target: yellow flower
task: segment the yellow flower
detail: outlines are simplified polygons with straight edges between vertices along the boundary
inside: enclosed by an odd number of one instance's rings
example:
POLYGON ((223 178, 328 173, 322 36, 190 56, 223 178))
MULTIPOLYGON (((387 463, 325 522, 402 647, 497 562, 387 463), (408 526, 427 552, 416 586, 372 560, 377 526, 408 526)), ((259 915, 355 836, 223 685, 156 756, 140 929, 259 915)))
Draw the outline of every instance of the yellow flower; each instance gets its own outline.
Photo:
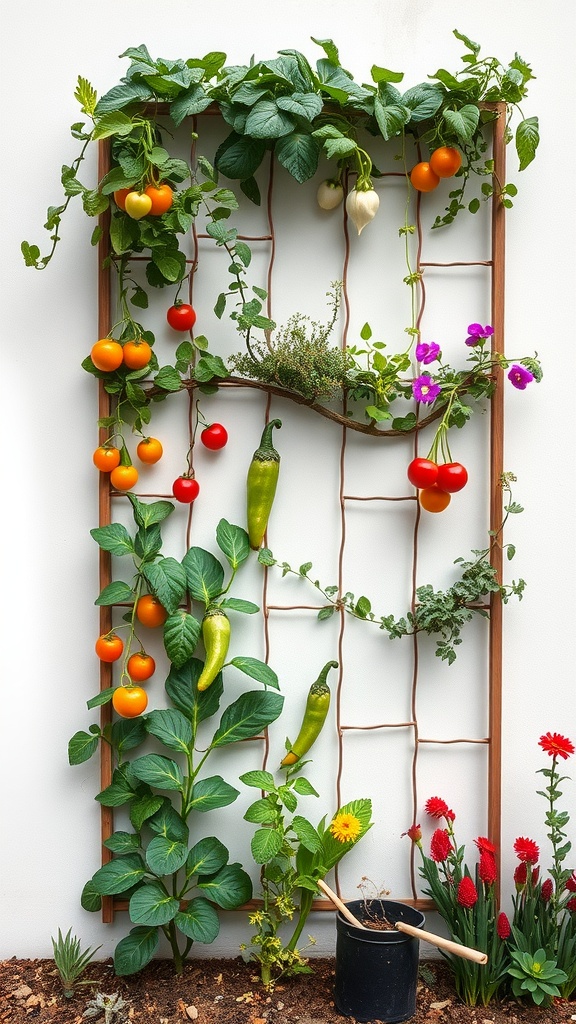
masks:
POLYGON ((350 813, 338 813, 329 827, 329 831, 336 840, 342 843, 350 842, 357 839, 362 831, 362 827, 358 818, 354 815, 350 813))

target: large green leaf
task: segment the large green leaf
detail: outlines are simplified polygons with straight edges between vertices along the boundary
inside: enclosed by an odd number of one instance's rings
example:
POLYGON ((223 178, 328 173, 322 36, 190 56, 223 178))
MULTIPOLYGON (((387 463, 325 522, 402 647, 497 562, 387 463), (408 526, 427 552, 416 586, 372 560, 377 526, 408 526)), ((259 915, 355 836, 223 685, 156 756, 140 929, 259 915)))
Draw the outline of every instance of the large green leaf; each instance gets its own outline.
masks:
POLYGON ((231 524, 226 519, 221 519, 218 524, 216 530, 216 538, 218 545, 226 557, 232 568, 236 570, 248 557, 250 553, 250 546, 247 532, 241 527, 231 524))
POLYGON ((285 135, 292 131, 294 127, 294 120, 290 115, 280 110, 274 99, 263 98, 258 101, 250 111, 246 120, 245 133, 255 139, 275 139, 285 135))
POLYGON ((111 784, 98 794, 95 799, 104 806, 120 806, 136 797, 136 792, 131 782, 127 776, 127 767, 123 766, 115 769, 113 775, 111 784))
POLYGON ((443 117, 446 123, 460 140, 465 142, 470 140, 473 136, 478 125, 479 119, 479 108, 472 104, 466 104, 456 111, 445 109, 443 113, 443 117))
POLYGON ((77 731, 70 740, 68 746, 68 757, 70 766, 82 763, 90 759, 98 747, 99 737, 83 731, 77 731))
POLYGON ((138 972, 151 961, 157 949, 159 941, 158 927, 138 926, 130 931, 128 935, 121 939, 116 947, 114 955, 114 968, 116 976, 126 976, 138 972))
POLYGON ((95 891, 103 895, 111 895, 124 892, 141 880, 146 873, 146 868, 140 856, 135 854, 129 854, 125 856, 115 858, 97 870, 92 878, 92 885, 95 891))
POLYGON ((121 855, 136 851, 140 848, 140 837, 135 833, 130 833, 122 831, 116 831, 109 838, 104 840, 103 845, 114 853, 121 855))
POLYGON ((198 882, 198 887, 204 890, 208 898, 224 909, 232 910, 248 901, 252 896, 252 883, 250 878, 237 862, 223 867, 213 878, 198 882))
POLYGON ((244 180, 252 178, 260 165, 266 149, 265 141, 238 134, 234 131, 225 139, 218 149, 215 156, 215 164, 220 172, 230 178, 244 180))
POLYGON ((262 683, 275 689, 279 689, 279 685, 278 678, 275 672, 269 665, 254 658, 243 656, 237 656, 230 661, 232 665, 247 675, 262 683))
POLYGON ((149 754, 141 757, 132 762, 131 769, 134 775, 142 781, 161 789, 181 791, 183 786, 183 777, 180 767, 172 760, 161 755, 149 754))
POLYGON ((175 507, 170 501, 163 500, 152 502, 143 502, 134 494, 128 492, 127 496, 132 506, 136 524, 140 527, 147 527, 155 523, 159 523, 163 521, 174 511, 175 507))
POLYGON ((272 824, 276 819, 276 812, 267 799, 262 798, 253 802, 247 809, 244 815, 245 820, 252 823, 263 824, 272 824))
POLYGON ((220 747, 241 740, 247 739, 257 735, 260 731, 278 718, 282 710, 284 699, 281 695, 264 691, 250 691, 241 695, 233 704, 226 708, 222 716, 220 724, 210 744, 212 748, 220 747))
POLYGON ((216 557, 204 549, 197 547, 191 547, 186 553, 182 561, 186 574, 187 585, 192 597, 208 605, 211 601, 223 592, 224 569, 216 557))
POLYGON ((199 724, 203 721, 213 716, 218 710, 223 691, 222 673, 218 674, 216 678, 207 690, 199 693, 197 689, 197 683, 203 668, 203 662, 195 658, 190 658, 186 663, 180 666, 173 665, 171 669, 165 684, 166 690, 172 702, 191 722, 194 735, 199 724))
POLYGON ((185 909, 176 915, 174 922, 181 932, 189 938, 207 944, 212 943, 219 933, 220 924, 217 912, 210 902, 205 897, 194 897, 185 909))
POLYGON ((187 117, 200 113, 208 107, 212 101, 199 83, 194 83, 186 91, 178 96, 171 105, 170 110, 170 115, 172 119, 177 126, 187 117))
POLYGON ((272 828, 261 828, 256 831, 251 841, 251 847, 252 855, 256 863, 263 864, 272 859, 279 853, 283 843, 283 837, 279 832, 272 828))
POLYGON ((130 134, 133 128, 133 123, 131 119, 120 111, 115 110, 107 113, 100 117, 96 123, 92 135, 93 140, 97 140, 107 138, 114 135, 124 136, 130 134))
POLYGON ((122 524, 113 523, 106 526, 94 528, 90 532, 91 535, 102 549, 107 551, 116 556, 132 555, 134 552, 134 545, 131 537, 127 530, 122 524))
POLYGON ((174 613, 183 599, 186 588, 186 576, 184 568, 175 558, 167 557, 142 567, 142 571, 153 593, 161 603, 170 615, 174 613))
MULTIPOLYGON (((186 861, 188 854, 187 844, 175 840, 169 839, 162 835, 158 835, 153 838, 148 845, 146 852, 146 863, 153 873, 160 876, 172 874, 180 869, 186 861)), ((143 921, 139 923, 163 923, 161 922, 143 921)))
POLYGON ((156 794, 146 793, 138 797, 130 804, 130 820, 134 828, 138 831, 140 831, 144 823, 152 817, 159 809, 163 803, 163 798, 156 794))
POLYGON ((161 807, 149 821, 149 825, 152 831, 169 839, 178 841, 187 845, 189 837, 189 830, 186 823, 172 805, 168 798, 164 798, 161 807))
POLYGON ((134 541, 134 549, 137 556, 140 560, 148 561, 155 557, 161 549, 162 545, 162 540, 160 526, 157 522, 148 527, 140 527, 137 532, 134 541))
POLYGON ((293 114, 311 121, 322 111, 322 100, 319 94, 314 92, 295 92, 291 95, 279 96, 276 101, 279 108, 293 114))
POLYGON ((98 116, 109 111, 114 111, 133 103, 145 101, 152 98, 152 90, 143 82, 134 82, 126 84, 118 85, 109 90, 104 96, 100 98, 96 106, 95 111, 96 115, 98 116))
POLYGON ((191 658, 199 639, 201 627, 199 620, 183 609, 178 609, 170 615, 164 624, 163 631, 164 646, 169 659, 176 668, 180 668, 191 658))
POLYGON ((321 147, 319 143, 309 132, 299 131, 294 131, 277 141, 275 148, 275 154, 278 160, 300 184, 308 180, 316 173, 321 147))
POLYGON ((402 97, 402 104, 411 110, 411 122, 419 122, 431 118, 437 111, 443 102, 444 94, 443 90, 436 86, 430 83, 423 83, 407 90, 402 97))
POLYGON ((410 120, 411 112, 409 107, 398 104, 388 105, 384 105, 377 95, 374 102, 374 113, 383 138, 387 141, 402 131, 404 125, 410 120))
POLYGON ((179 900, 169 895, 159 883, 152 881, 138 888, 129 901, 129 912, 132 922, 138 925, 146 925, 159 926, 167 924, 175 917, 179 909, 179 900))
POLYGON ((149 713, 146 718, 146 725, 148 732, 156 737, 166 746, 173 750, 186 753, 192 741, 192 729, 189 721, 178 709, 158 709, 149 713))
POLYGON ((276 792, 274 777, 270 772, 262 770, 252 770, 240 776, 240 781, 244 783, 245 785, 263 790, 267 792, 276 792))
POLYGON ((83 888, 81 895, 80 902, 83 909, 89 912, 95 912, 100 911, 102 904, 102 896, 96 891, 90 879, 83 888))
POLYGON ((143 743, 147 736, 145 721, 142 717, 132 719, 119 719, 114 722, 112 726, 111 735, 112 744, 117 750, 119 755, 119 759, 122 760, 122 755, 127 751, 135 748, 143 743))
POLYGON ((537 117, 531 117, 521 121, 518 125, 516 132, 515 143, 520 163, 519 170, 525 169, 533 160, 540 140, 539 131, 539 122, 537 117))
POLYGON ((199 781, 194 785, 190 807, 195 810, 202 812, 229 805, 238 797, 239 791, 227 783, 219 776, 213 776, 199 781))
POLYGON ((133 601, 134 597, 134 591, 127 583, 120 581, 114 581, 104 587, 99 596, 94 603, 99 606, 108 606, 121 603, 127 603, 133 601))
POLYGON ((208 876, 216 874, 228 861, 229 851, 216 837, 206 837, 199 841, 189 852, 186 864, 186 874, 188 878, 195 875, 208 876))
POLYGON ((318 853, 323 849, 322 839, 316 830, 307 819, 299 815, 295 815, 292 821, 292 826, 300 842, 312 853, 318 853))
POLYGON ((322 861, 329 871, 339 861, 346 852, 354 846, 371 827, 371 817, 372 807, 370 799, 363 798, 358 800, 352 801, 340 808, 338 813, 351 814, 360 821, 361 831, 356 838, 343 843, 336 839, 331 833, 328 826, 323 836, 323 854, 322 861))

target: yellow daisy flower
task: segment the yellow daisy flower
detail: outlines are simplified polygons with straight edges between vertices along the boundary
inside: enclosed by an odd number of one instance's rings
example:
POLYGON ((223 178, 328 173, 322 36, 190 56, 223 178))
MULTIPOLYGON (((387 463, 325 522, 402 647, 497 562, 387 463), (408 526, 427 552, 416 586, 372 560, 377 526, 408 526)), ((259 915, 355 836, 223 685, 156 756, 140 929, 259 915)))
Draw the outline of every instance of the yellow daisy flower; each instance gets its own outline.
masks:
POLYGON ((342 843, 350 842, 357 839, 362 831, 362 827, 358 818, 354 815, 350 813, 338 813, 329 827, 329 831, 336 840, 342 843))

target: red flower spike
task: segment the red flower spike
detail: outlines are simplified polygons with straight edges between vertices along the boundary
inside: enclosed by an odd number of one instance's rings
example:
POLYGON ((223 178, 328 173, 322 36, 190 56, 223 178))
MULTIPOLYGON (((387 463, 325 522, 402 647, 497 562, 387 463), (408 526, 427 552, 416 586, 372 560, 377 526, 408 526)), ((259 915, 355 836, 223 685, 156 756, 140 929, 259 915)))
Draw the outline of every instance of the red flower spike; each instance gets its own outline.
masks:
POLYGON ((553 890, 553 883, 551 878, 547 878, 542 884, 540 893, 541 899, 544 904, 548 904, 552 896, 553 890))
POLYGON ((481 853, 478 870, 480 879, 487 885, 491 885, 495 882, 497 875, 496 861, 492 853, 483 850, 481 853))
POLYGON ((504 941, 508 939, 511 933, 510 923, 507 916, 504 912, 501 912, 498 917, 496 927, 499 938, 504 941))
POLYGON ((477 847, 481 853, 487 853, 494 854, 496 851, 496 846, 488 838, 482 837, 477 837, 474 841, 477 847))
POLYGON ((576 893, 576 872, 573 872, 566 882, 565 888, 569 891, 576 893))
POLYGON ((430 849, 430 858, 436 862, 442 862, 446 860, 452 849, 452 843, 448 832, 444 829, 437 829, 433 834, 431 838, 430 849))
POLYGON ((527 871, 526 864, 522 862, 516 868, 514 872, 514 880, 515 886, 517 891, 519 891, 526 885, 527 879, 527 871))
POLYGON ((478 894, 473 881, 469 876, 464 876, 459 883, 457 891, 457 900, 460 905, 470 910, 474 906, 478 899, 478 894))
POLYGON ((446 802, 442 799, 438 797, 430 797, 425 804, 425 812, 431 817, 438 819, 452 815, 450 820, 454 820, 454 814, 450 811, 446 802))
POLYGON ((566 906, 569 911, 576 914, 576 897, 575 897, 571 899, 570 899, 567 904, 566 906))
POLYGON ((567 738, 558 733, 554 733, 548 732, 540 737, 539 744, 546 753, 553 757, 560 757, 566 759, 575 752, 575 748, 572 742, 567 738))
POLYGON ((522 837, 516 839, 514 845, 514 849, 520 861, 533 865, 537 863, 539 859, 539 848, 535 842, 529 839, 522 837))

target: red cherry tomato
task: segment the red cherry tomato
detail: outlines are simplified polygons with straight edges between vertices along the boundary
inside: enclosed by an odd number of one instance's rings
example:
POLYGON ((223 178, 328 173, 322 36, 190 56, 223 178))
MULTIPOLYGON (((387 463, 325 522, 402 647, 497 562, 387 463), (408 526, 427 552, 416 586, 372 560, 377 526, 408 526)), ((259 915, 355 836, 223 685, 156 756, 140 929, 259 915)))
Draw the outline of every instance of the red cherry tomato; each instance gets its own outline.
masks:
POLYGON ((407 469, 407 475, 410 482, 417 488, 425 488, 431 486, 437 482, 439 469, 436 463, 428 459, 422 458, 415 458, 409 465, 407 469))
POLYGON ((449 463, 438 466, 437 486, 446 492, 453 493, 461 490, 466 484, 468 480, 468 474, 466 469, 461 463, 449 463))
POLYGON ((225 446, 228 440, 228 435, 227 431, 223 425, 219 423, 212 423, 203 430, 200 437, 202 444, 207 448, 211 450, 220 450, 225 446))
POLYGON ((196 313, 192 306, 177 300, 167 311, 167 320, 169 325, 174 329, 178 331, 189 331, 193 327, 196 320, 196 313))
POLYGON ((186 475, 182 475, 175 480, 172 488, 172 492, 177 501, 184 503, 192 503, 198 496, 200 489, 199 485, 195 478, 186 475))

